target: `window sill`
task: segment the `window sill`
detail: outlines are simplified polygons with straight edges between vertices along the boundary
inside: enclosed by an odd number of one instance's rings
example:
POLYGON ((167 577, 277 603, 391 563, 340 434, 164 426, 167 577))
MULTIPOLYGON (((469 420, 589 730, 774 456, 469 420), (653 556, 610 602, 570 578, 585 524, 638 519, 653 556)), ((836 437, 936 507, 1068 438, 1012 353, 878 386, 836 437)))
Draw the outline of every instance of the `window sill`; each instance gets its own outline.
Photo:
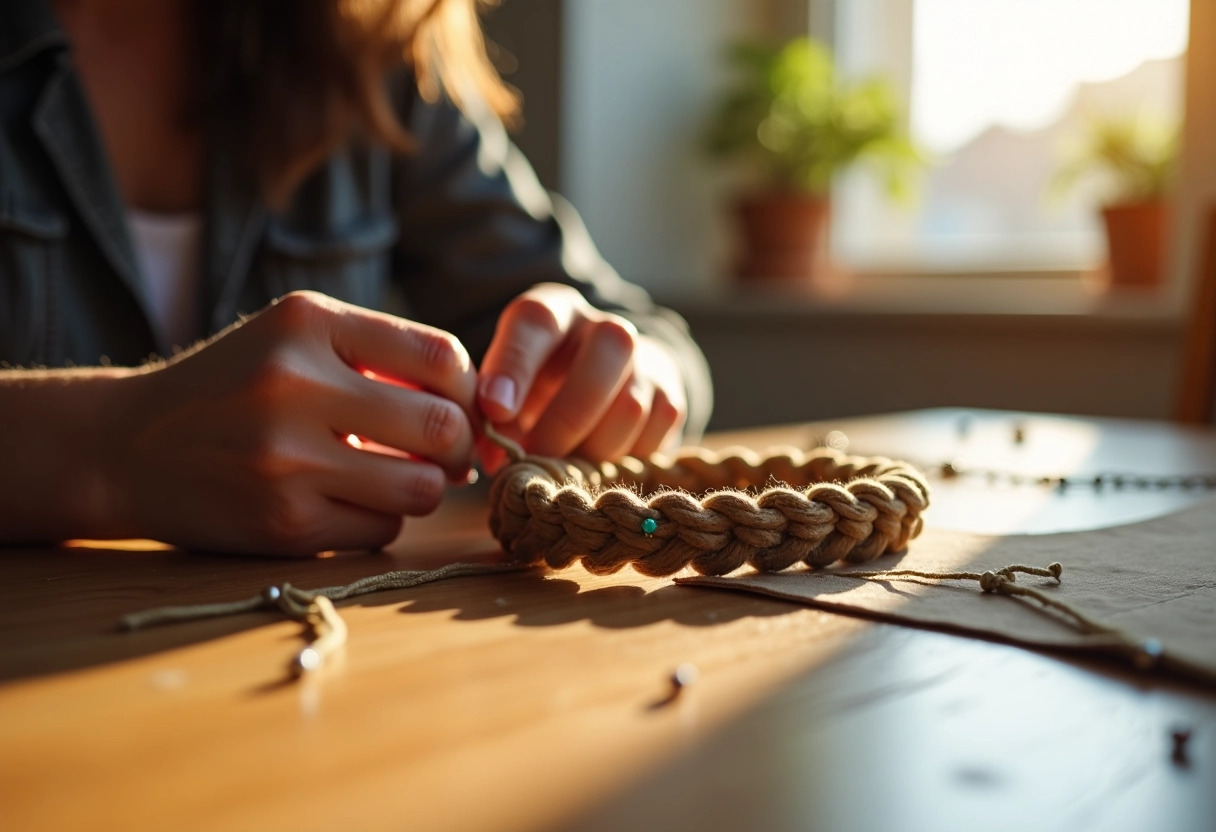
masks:
POLYGON ((1175 328, 1181 325, 1184 314, 1183 294, 1177 286, 1108 289, 1092 277, 1074 272, 927 276, 856 275, 836 276, 812 286, 772 284, 728 284, 693 295, 680 295, 661 298, 661 303, 698 320, 750 317, 770 321, 776 318, 886 317, 1045 321, 1053 318, 1066 325, 1107 324, 1120 327, 1175 328))

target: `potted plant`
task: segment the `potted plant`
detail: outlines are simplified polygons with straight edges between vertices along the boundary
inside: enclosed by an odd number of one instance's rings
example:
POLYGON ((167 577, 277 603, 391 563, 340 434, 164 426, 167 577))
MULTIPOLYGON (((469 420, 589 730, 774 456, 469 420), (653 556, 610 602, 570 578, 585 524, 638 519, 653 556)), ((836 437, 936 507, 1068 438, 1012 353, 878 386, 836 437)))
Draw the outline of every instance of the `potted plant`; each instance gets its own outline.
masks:
POLYGON ((1112 286, 1156 286, 1163 281, 1165 252, 1169 226, 1168 193, 1175 172, 1180 132, 1177 125, 1143 117, 1106 117, 1093 120, 1087 135, 1057 176, 1056 187, 1072 187, 1085 178, 1098 178, 1104 186, 1101 211, 1107 240, 1109 281, 1112 286))
POLYGON ((811 279, 818 263, 825 261, 830 189, 836 175, 858 161, 875 165, 892 194, 907 192, 908 174, 923 161, 901 124, 901 114, 889 85, 877 77, 847 84, 838 80, 831 51, 811 38, 800 38, 778 47, 746 42, 732 47, 728 58, 736 80, 720 100, 706 135, 711 155, 736 163, 750 174, 749 183, 734 205, 745 249, 736 271, 742 279, 811 279))

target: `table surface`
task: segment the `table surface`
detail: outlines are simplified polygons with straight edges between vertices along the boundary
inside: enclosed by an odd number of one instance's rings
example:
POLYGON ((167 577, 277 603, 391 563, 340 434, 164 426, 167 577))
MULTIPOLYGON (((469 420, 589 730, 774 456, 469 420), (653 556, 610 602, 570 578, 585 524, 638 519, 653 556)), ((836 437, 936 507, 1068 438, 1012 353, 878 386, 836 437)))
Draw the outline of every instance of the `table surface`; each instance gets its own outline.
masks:
MULTIPOLYGON (((1216 693, 1094 662, 1079 662, 1003 645, 841 616, 762 597, 682 587, 631 573, 596 578, 578 568, 466 578, 367 596, 339 605, 351 634, 340 663, 301 683, 286 682, 286 662, 301 645, 301 626, 263 612, 123 634, 114 628, 117 616, 160 604, 237 600, 285 580, 307 589, 390 570, 500 558, 485 528, 484 490, 454 497, 433 517, 411 523, 388 552, 288 561, 193 554, 140 545, 0 549, 0 829, 415 829, 422 830, 811 829, 1216 829, 1216 693), (688 661, 699 667, 699 679, 673 701, 667 696, 672 669, 688 661), (1171 758, 1172 731, 1191 730, 1186 761, 1171 758)), ((1158 424, 979 411, 932 410, 714 436, 708 444, 801 444, 848 439, 849 451, 1034 474, 1204 474, 1216 472, 1216 432, 1158 424)), ((931 525, 1000 533, 1078 530, 1146 519, 1213 497, 1202 490, 1049 488, 968 477, 935 481, 931 525)))

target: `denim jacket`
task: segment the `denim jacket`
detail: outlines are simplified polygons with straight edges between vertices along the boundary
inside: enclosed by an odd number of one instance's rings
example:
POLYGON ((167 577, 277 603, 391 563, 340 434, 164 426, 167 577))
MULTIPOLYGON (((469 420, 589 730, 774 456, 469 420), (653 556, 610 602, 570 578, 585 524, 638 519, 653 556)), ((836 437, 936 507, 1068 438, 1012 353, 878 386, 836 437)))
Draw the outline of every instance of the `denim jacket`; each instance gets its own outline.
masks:
MULTIPOLYGON (((403 156, 377 146, 352 146, 335 154, 306 180, 282 211, 269 212, 252 185, 234 173, 233 155, 220 139, 209 146, 201 271, 201 331, 214 332, 291 290, 310 289, 362 306, 392 309, 457 335, 477 361, 488 345, 500 312, 511 299, 540 281, 573 285, 597 307, 629 318, 642 332, 669 345, 681 361, 689 389, 689 428, 699 431, 708 419, 711 393, 706 365, 679 316, 655 306, 643 290, 620 279, 599 255, 573 208, 544 191, 496 118, 469 118, 449 103, 424 101, 411 81, 395 97, 416 149, 403 156)), ((170 349, 148 313, 148 294, 134 254, 120 197, 64 34, 46 0, 7 0, 0 9, 0 363, 19 366, 132 365, 170 349)))

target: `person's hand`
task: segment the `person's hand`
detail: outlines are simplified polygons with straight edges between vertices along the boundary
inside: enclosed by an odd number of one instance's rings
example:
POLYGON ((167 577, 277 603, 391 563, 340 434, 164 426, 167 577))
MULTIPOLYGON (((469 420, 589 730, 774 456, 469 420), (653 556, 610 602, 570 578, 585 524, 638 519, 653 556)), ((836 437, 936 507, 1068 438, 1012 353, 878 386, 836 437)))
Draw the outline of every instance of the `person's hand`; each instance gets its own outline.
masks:
POLYGON ((379 548, 396 538, 404 515, 426 515, 440 503, 446 481, 468 480, 474 441, 470 420, 477 379, 466 351, 452 335, 413 322, 351 306, 312 292, 293 293, 216 338, 141 376, 136 408, 127 408, 114 447, 119 511, 128 526, 145 536, 199 549, 304 555, 322 550, 379 548), (357 437, 397 451, 397 455, 360 450, 357 437))
MULTIPOLYGON (((621 317, 594 309, 573 287, 544 283, 516 298, 504 309, 479 373, 478 402, 481 411, 501 432, 518 440, 530 453, 559 457, 573 453, 592 460, 611 460, 627 455, 644 457, 677 440, 686 414, 686 395, 678 366, 664 346, 638 335, 632 324, 621 317)), ((501 464, 501 455, 483 452, 489 469, 501 464)))

